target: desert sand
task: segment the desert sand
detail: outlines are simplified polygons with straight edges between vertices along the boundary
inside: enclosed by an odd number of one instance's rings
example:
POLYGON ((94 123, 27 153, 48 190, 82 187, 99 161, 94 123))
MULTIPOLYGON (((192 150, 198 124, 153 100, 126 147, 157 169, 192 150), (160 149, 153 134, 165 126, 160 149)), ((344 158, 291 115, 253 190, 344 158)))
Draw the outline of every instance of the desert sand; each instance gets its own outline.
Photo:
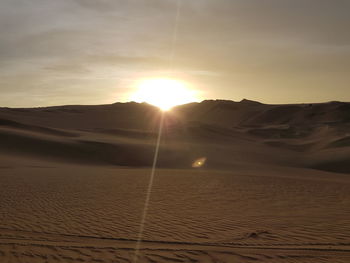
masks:
MULTIPOLYGON (((271 105, 245 100, 238 102, 217 100, 183 105, 165 113, 164 126, 158 162, 138 262, 331 262, 350 262, 350 103, 336 102, 313 104, 271 105), (192 168, 192 164, 199 158, 206 158, 206 163, 200 168, 192 168)), ((161 113, 151 105, 134 103, 118 103, 109 105, 87 106, 66 106, 24 109, 16 108, 0 108, 0 262, 132 262, 148 185, 161 113)))

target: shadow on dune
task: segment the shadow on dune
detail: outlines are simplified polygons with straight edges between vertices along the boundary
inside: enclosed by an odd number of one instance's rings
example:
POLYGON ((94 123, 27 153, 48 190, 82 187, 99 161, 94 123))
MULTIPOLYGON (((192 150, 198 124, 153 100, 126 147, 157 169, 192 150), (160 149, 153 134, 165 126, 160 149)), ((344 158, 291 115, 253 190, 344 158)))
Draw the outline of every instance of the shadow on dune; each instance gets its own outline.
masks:
MULTIPOLYGON (((310 168, 336 172, 350 173, 350 139, 350 103, 335 102, 314 104, 278 105, 268 105, 252 101, 244 100, 240 102, 224 101, 207 101, 179 106, 166 114, 159 161, 159 167, 178 168, 189 168, 194 160, 203 156, 208 159, 207 168, 224 169, 232 169, 242 163, 250 165, 263 164, 310 168)), ((7 154, 23 155, 69 162, 137 167, 149 167, 152 163, 160 115, 157 109, 147 104, 127 103, 116 103, 116 104, 96 106, 69 106, 29 109, 0 109, 0 152, 7 154)))

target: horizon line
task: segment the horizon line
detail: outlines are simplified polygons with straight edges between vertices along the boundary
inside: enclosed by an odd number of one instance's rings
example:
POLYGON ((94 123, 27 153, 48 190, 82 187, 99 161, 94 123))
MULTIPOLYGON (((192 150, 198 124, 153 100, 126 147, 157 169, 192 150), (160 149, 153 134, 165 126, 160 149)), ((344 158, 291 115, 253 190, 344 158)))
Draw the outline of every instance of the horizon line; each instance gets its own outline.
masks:
MULTIPOLYGON (((243 100, 237 101, 229 99, 204 99, 200 101, 195 101, 177 105, 172 108, 174 108, 187 105, 196 103, 197 104, 210 101, 223 102, 239 103, 246 102, 258 103, 264 105, 293 105, 316 104, 339 103, 350 103, 350 101, 345 101, 333 100, 317 102, 308 102, 274 103, 266 103, 255 100, 252 100, 244 98, 243 100)), ((104 106, 118 104, 131 104, 129 103, 147 105, 152 107, 159 108, 158 107, 146 102, 124 101, 117 101, 115 102, 110 103, 92 104, 65 104, 57 105, 35 106, 28 106, 30 107, 22 106, 1 106, 0 104, 0 109, 31 109, 46 108, 58 107, 81 106, 104 106)))

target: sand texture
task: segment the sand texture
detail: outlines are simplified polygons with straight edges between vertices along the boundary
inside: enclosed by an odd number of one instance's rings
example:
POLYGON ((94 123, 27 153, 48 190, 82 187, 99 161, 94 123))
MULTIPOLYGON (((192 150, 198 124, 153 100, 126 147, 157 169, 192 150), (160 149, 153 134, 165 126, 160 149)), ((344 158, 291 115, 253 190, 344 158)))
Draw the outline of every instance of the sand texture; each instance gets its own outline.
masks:
MULTIPOLYGON (((166 114, 157 170, 155 176, 138 262, 324 262, 350 262, 350 104, 338 102, 319 104, 285 105, 268 105, 245 100, 240 102, 222 101, 207 101, 177 107, 166 114), (203 157, 208 161, 199 170, 191 167, 194 161, 203 157)), ((91 106, 69 106, 28 109, 0 108, 0 262, 132 262, 146 195, 154 152, 160 114, 154 107, 144 104, 119 103, 111 105, 91 106)))

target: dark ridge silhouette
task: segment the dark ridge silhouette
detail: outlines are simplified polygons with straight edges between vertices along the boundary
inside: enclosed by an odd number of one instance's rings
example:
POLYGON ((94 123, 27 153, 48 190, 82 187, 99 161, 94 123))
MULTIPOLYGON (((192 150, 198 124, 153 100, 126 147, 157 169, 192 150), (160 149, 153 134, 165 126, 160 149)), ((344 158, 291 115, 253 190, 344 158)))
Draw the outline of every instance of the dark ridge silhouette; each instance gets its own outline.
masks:
MULTIPOLYGON (((343 102, 279 105, 270 105, 244 99, 239 102, 224 100, 210 100, 178 106, 166 113, 159 162, 159 167, 176 168, 189 168, 196 158, 207 157, 208 161, 205 168, 212 169, 232 169, 242 163, 246 164, 303 167, 343 173, 350 173, 350 103, 343 102)), ((151 165, 161 112, 156 107, 143 103, 129 102, 104 105, 74 105, 34 108, 0 108, 0 138, 2 142, 0 152, 11 155, 32 156, 66 162, 73 162, 98 165, 103 164, 133 167, 147 167, 151 165)))

